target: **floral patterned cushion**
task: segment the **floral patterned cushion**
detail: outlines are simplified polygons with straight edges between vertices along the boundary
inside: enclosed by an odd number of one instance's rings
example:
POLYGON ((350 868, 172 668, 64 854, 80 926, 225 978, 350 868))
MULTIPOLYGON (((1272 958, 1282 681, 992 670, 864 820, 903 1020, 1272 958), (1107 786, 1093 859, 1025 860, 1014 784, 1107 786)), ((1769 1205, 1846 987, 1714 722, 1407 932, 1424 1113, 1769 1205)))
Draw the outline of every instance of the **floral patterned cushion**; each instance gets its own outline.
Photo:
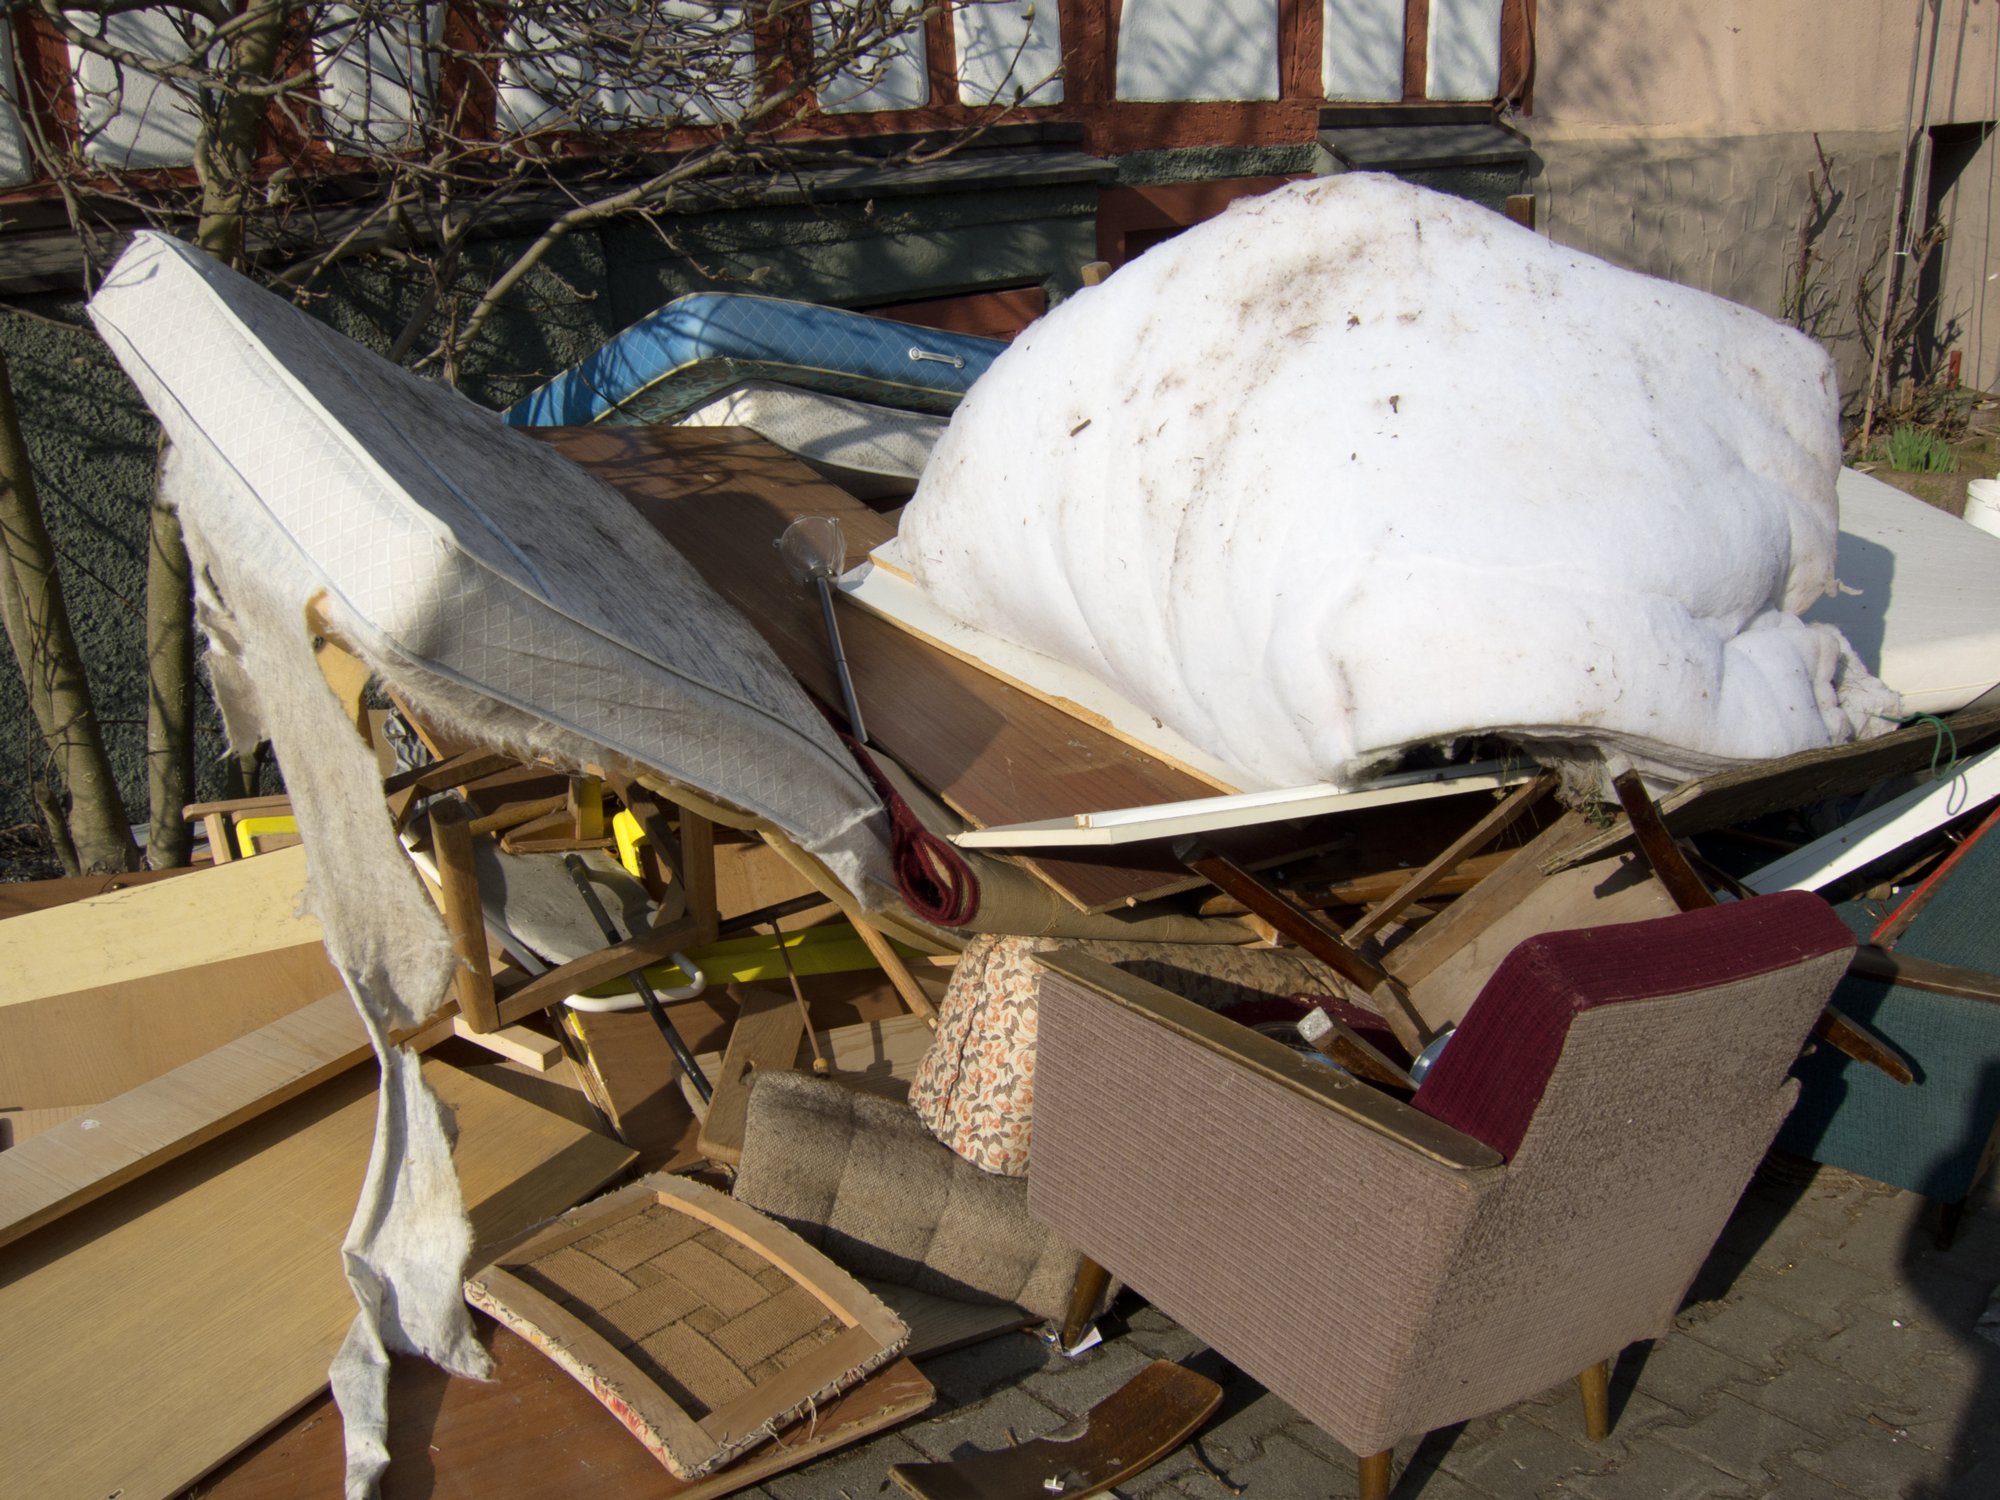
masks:
MULTIPOLYGON (((938 1029, 912 1083, 908 1100, 934 1136, 973 1164, 1000 1175, 1026 1176, 1029 1162, 1037 1024, 1036 991, 1042 967, 1034 956, 1060 945, 1058 939, 980 934, 966 947, 942 1001, 938 1029)), ((1301 994, 1339 994, 1342 987, 1331 971, 1296 950, 1098 941, 1071 943, 1073 947, 1211 1009, 1230 1011, 1245 1003, 1301 994)))

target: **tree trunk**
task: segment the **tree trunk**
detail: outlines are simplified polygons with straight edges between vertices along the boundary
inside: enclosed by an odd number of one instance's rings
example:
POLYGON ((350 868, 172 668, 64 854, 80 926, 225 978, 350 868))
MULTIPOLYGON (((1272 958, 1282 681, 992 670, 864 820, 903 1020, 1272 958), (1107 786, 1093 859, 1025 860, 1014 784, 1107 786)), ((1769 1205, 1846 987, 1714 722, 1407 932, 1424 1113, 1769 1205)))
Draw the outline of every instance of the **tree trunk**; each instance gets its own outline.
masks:
POLYGON ((191 569, 177 513, 156 486, 150 509, 146 605, 147 671, 147 765, 150 818, 146 863, 156 869, 187 865, 192 852, 193 834, 182 810, 194 799, 194 634, 191 569))
POLYGON ((69 795, 68 830, 81 873, 109 873, 138 868, 139 857, 108 760, 59 585, 55 560, 18 423, 5 357, 0 354, 0 597, 8 636, 25 681, 31 711, 44 738, 54 770, 69 795))
MULTIPOLYGON (((158 491, 157 483, 149 514, 146 637, 148 668, 147 764, 150 813, 148 862, 156 868, 186 864, 192 852, 192 835, 181 809, 194 798, 194 627, 191 571, 177 511, 158 491)), ((267 104, 263 98, 226 91, 198 135, 195 164, 203 195, 195 244, 226 263, 240 267, 244 260, 246 217, 267 104)), ((247 82, 260 83, 270 78, 287 22, 287 5, 280 0, 261 0, 248 14, 255 18, 230 43, 230 72, 247 82)))

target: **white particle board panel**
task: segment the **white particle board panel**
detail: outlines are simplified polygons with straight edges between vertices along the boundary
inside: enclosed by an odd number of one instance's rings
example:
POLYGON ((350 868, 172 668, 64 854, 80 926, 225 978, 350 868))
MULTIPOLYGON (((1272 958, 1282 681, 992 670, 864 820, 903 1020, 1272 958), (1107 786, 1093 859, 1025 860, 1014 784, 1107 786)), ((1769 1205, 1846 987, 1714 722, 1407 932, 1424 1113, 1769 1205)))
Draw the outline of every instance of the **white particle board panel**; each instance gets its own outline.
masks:
MULTIPOLYGON (((128 68, 73 44, 70 48, 80 125, 92 160, 116 170, 190 166, 193 161, 198 121, 190 100, 173 85, 162 82, 136 68, 128 68)), ((187 13, 141 10, 101 17, 70 11, 70 19, 85 32, 103 35, 108 42, 132 54, 159 60, 186 59, 192 49, 176 18, 187 13)))
POLYGON ((1817 891, 2000 795, 2000 750, 1990 750, 1958 766, 1951 775, 1921 785, 1751 874, 1744 882, 1753 893, 1766 894, 1784 890, 1817 891))
POLYGON ((1340 101, 1398 101, 1404 96, 1405 0, 1325 0, 1323 14, 1322 69, 1325 98, 1340 101))
POLYGON ((1947 713, 1967 705, 2000 682, 2000 537, 1994 537, 1871 476, 1843 468, 1837 482, 1840 528, 1836 565, 1841 592, 1815 602, 1803 618, 1840 629, 1867 668, 1902 695, 1907 713, 1947 713))
POLYGON ((1503 0, 1429 0, 1426 96, 1433 100, 1484 100, 1494 98, 1499 92, 1501 11, 1503 0))
MULTIPOLYGON (((912 19, 922 7, 922 0, 898 0, 891 11, 897 22, 911 22, 897 36, 868 52, 819 91, 820 106, 828 113, 859 113, 916 108, 929 104, 928 61, 922 24, 912 19)), ((813 7, 814 46, 819 50, 839 46, 843 31, 854 22, 855 7, 830 0, 817 0, 813 7)))
POLYGON ((1062 102, 1060 11, 1051 0, 986 0, 986 4, 960 2, 952 10, 960 102, 971 106, 1013 102, 1017 88, 1023 93, 1022 103, 1045 106, 1062 102))
POLYGON ((1520 784, 1538 773, 1532 765, 1485 762, 1463 767, 1392 774, 1358 787, 1342 789, 1326 783, 1147 806, 1077 814, 1072 817, 989 827, 955 835, 953 841, 962 847, 1008 850, 1107 847, 1409 803, 1476 792, 1490 792, 1520 784))
POLYGON ((1119 100, 1166 102, 1272 100, 1279 97, 1278 0, 1125 0, 1117 30, 1116 92, 1119 100))
POLYGON ((33 174, 24 131, 16 99, 17 86, 11 26, 0 26, 0 187, 17 186, 30 180, 33 174))

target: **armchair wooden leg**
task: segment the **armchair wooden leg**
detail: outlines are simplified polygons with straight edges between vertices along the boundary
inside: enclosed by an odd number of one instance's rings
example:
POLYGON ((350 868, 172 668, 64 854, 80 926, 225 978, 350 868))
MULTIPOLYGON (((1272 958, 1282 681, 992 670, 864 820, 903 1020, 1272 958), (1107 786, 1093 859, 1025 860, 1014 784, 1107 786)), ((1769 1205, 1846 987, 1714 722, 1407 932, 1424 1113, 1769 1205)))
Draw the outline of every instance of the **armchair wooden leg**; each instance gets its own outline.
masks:
POLYGON ((1065 1319, 1061 1331, 1061 1345, 1064 1350, 1072 1349, 1083 1336, 1090 1323, 1096 1306, 1109 1280, 1107 1269, 1086 1257, 1080 1260, 1065 1319))
POLYGON ((1609 1360, 1588 1367, 1577 1378, 1583 1401, 1587 1437, 1592 1442, 1602 1441, 1609 1433, 1609 1360))
POLYGON ((1359 1500, 1388 1500, 1392 1485, 1392 1467, 1393 1449, 1388 1449, 1359 1459, 1359 1500))

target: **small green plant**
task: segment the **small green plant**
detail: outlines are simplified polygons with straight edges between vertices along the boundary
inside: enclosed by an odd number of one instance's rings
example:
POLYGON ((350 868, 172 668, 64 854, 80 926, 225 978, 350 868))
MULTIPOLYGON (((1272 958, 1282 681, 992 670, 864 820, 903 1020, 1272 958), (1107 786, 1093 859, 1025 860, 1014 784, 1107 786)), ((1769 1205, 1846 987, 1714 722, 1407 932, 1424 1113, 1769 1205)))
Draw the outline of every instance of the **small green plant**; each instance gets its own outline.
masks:
POLYGON ((1937 433, 1911 426, 1900 426, 1894 430, 1887 444, 1887 459, 1894 470, 1907 473, 1950 473, 1956 466, 1956 456, 1950 445, 1937 433))

